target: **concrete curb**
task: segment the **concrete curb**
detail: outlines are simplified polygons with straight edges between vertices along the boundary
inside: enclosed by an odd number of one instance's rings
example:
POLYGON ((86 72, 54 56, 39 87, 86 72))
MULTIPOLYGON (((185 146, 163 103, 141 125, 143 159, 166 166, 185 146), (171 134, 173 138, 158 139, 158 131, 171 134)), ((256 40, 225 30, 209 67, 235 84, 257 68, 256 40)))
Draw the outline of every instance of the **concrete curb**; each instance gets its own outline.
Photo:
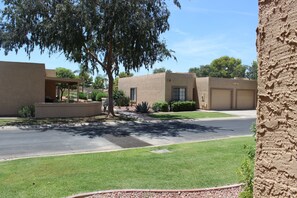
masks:
POLYGON ((173 190, 152 189, 131 189, 115 190, 97 191, 95 192, 83 193, 66 197, 69 198, 82 198, 95 195, 108 193, 125 192, 153 192, 151 193, 157 192, 155 193, 162 192, 178 193, 185 192, 197 192, 215 190, 219 190, 232 188, 241 187, 245 184, 240 183, 242 184, 236 184, 227 186, 215 187, 208 188, 192 189, 173 190))

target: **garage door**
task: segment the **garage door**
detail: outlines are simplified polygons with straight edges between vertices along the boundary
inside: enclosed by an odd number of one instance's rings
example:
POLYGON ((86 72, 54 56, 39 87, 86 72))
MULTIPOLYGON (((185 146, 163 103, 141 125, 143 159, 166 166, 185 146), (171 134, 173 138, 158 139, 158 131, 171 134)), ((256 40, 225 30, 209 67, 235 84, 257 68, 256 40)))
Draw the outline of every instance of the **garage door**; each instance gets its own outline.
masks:
POLYGON ((211 109, 222 110, 227 109, 231 109, 232 101, 232 92, 231 90, 219 89, 212 89, 211 94, 211 109))
POLYGON ((237 109, 255 109, 255 104, 254 106, 255 100, 254 90, 238 90, 237 93, 236 102, 237 100, 237 109))

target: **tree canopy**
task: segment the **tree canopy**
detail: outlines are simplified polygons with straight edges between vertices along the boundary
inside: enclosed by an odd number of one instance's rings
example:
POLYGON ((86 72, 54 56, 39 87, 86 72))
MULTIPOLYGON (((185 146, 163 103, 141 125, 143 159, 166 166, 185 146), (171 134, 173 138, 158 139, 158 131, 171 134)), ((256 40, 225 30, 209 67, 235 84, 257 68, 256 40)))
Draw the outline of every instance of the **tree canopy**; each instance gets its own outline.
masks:
POLYGON ((172 73, 172 71, 170 70, 168 70, 164 67, 160 67, 162 68, 156 68, 153 70, 153 74, 160 73, 172 73))
POLYGON ((226 56, 224 56, 219 58, 212 61, 210 65, 203 65, 198 68, 197 67, 191 68, 190 67, 189 72, 193 72, 196 73, 197 77, 215 77, 228 78, 241 77, 245 77, 245 75, 247 67, 243 65, 242 64, 240 59, 237 59, 232 57, 226 56))
POLYGON ((103 77, 105 76, 100 75, 96 76, 94 80, 93 85, 92 85, 94 89, 104 89, 105 87, 105 79, 107 78, 103 77))
POLYGON ((248 67, 246 75, 247 78, 257 80, 258 76, 258 65, 257 61, 253 61, 252 65, 248 67))
MULTIPOLYGON (((100 68, 107 74, 109 81, 109 113, 114 114, 113 110, 112 97, 114 74, 118 74, 120 64, 124 67, 126 72, 133 70, 137 71, 140 67, 151 68, 154 63, 161 61, 172 56, 172 51, 167 48, 165 41, 160 39, 160 35, 170 29, 168 20, 170 15, 167 5, 166 0, 119 1, 113 0, 97 0, 93 1, 85 0, 69 0, 65 1, 53 0, 40 0, 36 1, 20 0, 3 0, 4 4, 4 8, 0 16, 0 45, 4 50, 5 54, 11 51, 19 52, 17 51, 24 47, 25 51, 29 56, 37 47, 43 54, 47 48, 50 54, 60 52, 64 53, 67 59, 84 65, 94 71, 98 71, 100 68)), ((176 6, 180 7, 178 0, 173 0, 176 6)))

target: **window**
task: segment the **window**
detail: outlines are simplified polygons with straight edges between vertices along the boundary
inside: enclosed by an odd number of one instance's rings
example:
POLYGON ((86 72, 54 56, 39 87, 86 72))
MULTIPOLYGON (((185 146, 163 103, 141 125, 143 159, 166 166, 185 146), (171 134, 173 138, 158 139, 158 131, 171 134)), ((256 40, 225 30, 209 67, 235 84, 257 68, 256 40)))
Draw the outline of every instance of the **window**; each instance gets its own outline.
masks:
POLYGON ((130 88, 130 100, 132 101, 136 101, 137 97, 137 88, 130 88))
POLYGON ((186 88, 173 88, 172 99, 172 100, 177 101, 185 101, 186 99, 186 88))

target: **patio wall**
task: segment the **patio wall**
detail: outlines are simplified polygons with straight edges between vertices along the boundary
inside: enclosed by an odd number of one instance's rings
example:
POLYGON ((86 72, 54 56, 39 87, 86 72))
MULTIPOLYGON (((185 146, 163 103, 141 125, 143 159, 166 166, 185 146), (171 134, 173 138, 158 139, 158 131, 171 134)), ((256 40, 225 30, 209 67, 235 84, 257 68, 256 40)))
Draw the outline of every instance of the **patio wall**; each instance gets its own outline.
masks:
POLYGON ((35 117, 38 118, 44 118, 63 117, 82 117, 93 116, 101 114, 102 103, 100 102, 94 102, 90 103, 36 103, 35 106, 35 117))

